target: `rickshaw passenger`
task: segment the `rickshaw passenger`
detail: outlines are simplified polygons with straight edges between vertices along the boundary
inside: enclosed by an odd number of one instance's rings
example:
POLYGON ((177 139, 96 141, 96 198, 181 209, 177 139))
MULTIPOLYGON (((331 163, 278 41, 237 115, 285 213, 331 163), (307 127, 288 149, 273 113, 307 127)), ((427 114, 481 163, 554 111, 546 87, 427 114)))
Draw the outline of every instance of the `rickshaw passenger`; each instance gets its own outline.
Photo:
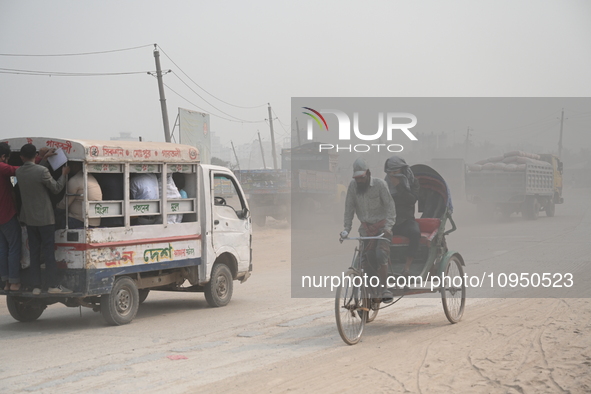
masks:
POLYGON ((396 221, 396 213, 394 204, 388 190, 387 184, 383 180, 371 177, 371 173, 364 159, 358 158, 353 165, 353 180, 349 183, 345 204, 344 223, 345 231, 341 235, 346 237, 351 230, 355 212, 362 225, 359 230, 361 236, 375 236, 383 233, 386 240, 377 240, 376 257, 378 264, 378 275, 381 285, 383 302, 388 303, 393 301, 393 295, 386 286, 390 251, 390 241, 392 237, 390 230, 396 221))
POLYGON ((403 274, 408 274, 411 265, 418 251, 421 234, 419 226, 414 217, 415 207, 419 194, 420 186, 419 182, 406 162, 401 157, 394 155, 385 162, 384 170, 387 174, 385 179, 396 208, 396 222, 392 229, 392 234, 403 236, 409 238, 409 244, 403 274))
MULTIPOLYGON (((58 203, 57 207, 65 216, 66 198, 68 201, 68 228, 76 229, 84 227, 83 205, 84 199, 84 176, 82 168, 82 163, 78 161, 70 161, 69 164, 71 171, 74 175, 69 178, 67 185, 67 194, 74 194, 78 196, 66 196, 58 203)), ((95 177, 91 173, 87 174, 88 198, 89 201, 102 201, 103 197, 101 188, 95 177)), ((88 223, 89 227, 96 227, 100 226, 101 218, 89 218, 88 223)))

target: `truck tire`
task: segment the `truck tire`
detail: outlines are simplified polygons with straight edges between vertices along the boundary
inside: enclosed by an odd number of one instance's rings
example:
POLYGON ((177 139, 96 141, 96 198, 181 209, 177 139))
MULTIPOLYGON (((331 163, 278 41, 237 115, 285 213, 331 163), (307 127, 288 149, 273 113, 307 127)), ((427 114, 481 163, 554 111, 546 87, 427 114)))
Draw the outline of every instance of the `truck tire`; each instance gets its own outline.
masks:
POLYGON ((525 199, 523 213, 526 219, 531 220, 537 220, 540 212, 541 206, 538 200, 535 196, 529 196, 525 199))
POLYGON ((136 315, 139 307, 140 301, 139 293, 135 283, 131 278, 124 276, 116 279, 110 294, 101 295, 100 299, 101 313, 104 319, 111 325, 121 325, 130 323, 136 315))
POLYGON ((547 217, 553 217, 555 214, 555 203, 550 198, 546 203, 544 207, 545 212, 547 217))
POLYGON ((211 279, 205 286, 204 290, 206 301, 210 307, 220 307, 225 306, 230 302, 233 291, 233 277, 227 265, 219 263, 214 265, 211 274, 211 279))
POLYGON ((6 298, 7 308, 12 317, 16 320, 22 322, 29 322, 34 321, 39 318, 45 309, 46 309, 46 305, 44 305, 37 303, 33 300, 28 300, 21 298, 11 296, 7 294, 6 298))

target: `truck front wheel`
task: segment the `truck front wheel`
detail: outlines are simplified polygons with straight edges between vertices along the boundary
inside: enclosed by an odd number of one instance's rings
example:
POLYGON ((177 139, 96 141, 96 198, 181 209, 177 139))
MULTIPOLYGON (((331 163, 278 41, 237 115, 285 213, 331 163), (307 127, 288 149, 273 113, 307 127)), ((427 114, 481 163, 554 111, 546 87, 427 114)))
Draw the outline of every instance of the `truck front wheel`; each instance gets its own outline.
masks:
POLYGON ((136 315, 139 307, 140 301, 139 293, 135 282, 129 277, 124 276, 116 279, 110 294, 102 295, 100 299, 101 309, 101 313, 104 319, 111 325, 123 325, 131 322, 136 315))
POLYGON ((211 275, 211 279, 205 286, 204 292, 207 303, 211 307, 219 307, 226 306, 231 300, 233 289, 233 280, 231 272, 227 265, 223 264, 214 264, 211 275))

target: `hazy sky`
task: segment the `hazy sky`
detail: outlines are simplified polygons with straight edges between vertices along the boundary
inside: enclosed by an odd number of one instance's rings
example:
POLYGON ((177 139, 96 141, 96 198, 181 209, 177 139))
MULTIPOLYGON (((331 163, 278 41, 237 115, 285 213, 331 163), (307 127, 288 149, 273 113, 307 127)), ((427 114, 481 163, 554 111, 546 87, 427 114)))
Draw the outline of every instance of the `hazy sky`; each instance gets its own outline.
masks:
MULTIPOLYGON (((101 1, 70 0, 34 1, 0 0, 0 54, 65 54, 115 50, 157 43, 161 48, 161 67, 175 72, 164 77, 171 130, 179 107, 212 113, 211 129, 226 142, 244 143, 254 140, 257 130, 268 140, 267 108, 243 109, 224 104, 195 85, 183 72, 217 98, 239 106, 258 106, 270 102, 281 123, 274 121, 279 140, 290 128, 290 97, 323 96, 403 97, 460 96, 591 97, 591 5, 590 1, 496 1, 268 1, 159 1, 155 0, 101 1), (261 123, 229 122, 213 115, 256 121, 261 123), (190 90, 183 81, 203 97, 190 90)), ((146 140, 163 141, 164 137, 156 79, 146 73, 112 76, 39 76, 4 73, 0 70, 1 137, 30 136, 107 139, 127 131, 146 140)), ((152 47, 148 46, 139 49, 94 55, 49 57, 0 55, 0 69, 9 69, 79 73, 108 73, 150 71, 155 69, 152 47)), ((573 108, 576 114, 591 112, 591 108, 573 108)))

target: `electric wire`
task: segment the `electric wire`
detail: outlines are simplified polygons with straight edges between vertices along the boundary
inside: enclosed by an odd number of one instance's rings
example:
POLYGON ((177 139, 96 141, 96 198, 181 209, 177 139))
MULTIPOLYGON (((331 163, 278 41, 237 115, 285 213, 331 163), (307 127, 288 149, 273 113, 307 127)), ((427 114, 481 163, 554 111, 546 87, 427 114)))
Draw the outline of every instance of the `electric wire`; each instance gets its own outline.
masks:
POLYGON ((158 47, 162 52, 180 71, 192 82, 198 87, 208 94, 212 97, 221 102, 234 107, 238 108, 249 109, 253 109, 262 107, 266 105, 266 104, 259 105, 255 106, 241 106, 232 104, 217 97, 198 84, 186 73, 182 70, 167 53, 163 50, 161 46, 158 45, 158 47))
POLYGON ((82 73, 72 72, 50 71, 26 70, 20 69, 0 68, 0 73, 7 74, 37 75, 38 76, 62 76, 66 77, 87 76, 107 76, 122 75, 143 74, 150 73, 150 71, 136 71, 124 72, 102 73, 82 73))
POLYGON ((225 115, 233 118, 239 121, 244 122, 253 122, 251 121, 239 118, 227 113, 214 105, 208 101, 187 84, 182 78, 173 71, 172 70, 172 74, 176 76, 183 84, 204 101, 211 106, 217 110, 225 115))
POLYGON ((117 49, 113 50, 90 52, 79 53, 59 54, 14 54, 0 53, 0 56, 13 57, 54 57, 71 56, 75 56, 92 55, 110 53, 124 51, 133 50, 152 46, 155 44, 148 44, 146 45, 138 46, 129 48, 117 49))
POLYGON ((261 123, 265 121, 248 121, 244 120, 244 121, 227 118, 224 117, 210 112, 194 103, 177 92, 165 83, 163 83, 164 86, 172 92, 190 104, 199 109, 218 118, 226 120, 231 122, 242 123, 261 123))

